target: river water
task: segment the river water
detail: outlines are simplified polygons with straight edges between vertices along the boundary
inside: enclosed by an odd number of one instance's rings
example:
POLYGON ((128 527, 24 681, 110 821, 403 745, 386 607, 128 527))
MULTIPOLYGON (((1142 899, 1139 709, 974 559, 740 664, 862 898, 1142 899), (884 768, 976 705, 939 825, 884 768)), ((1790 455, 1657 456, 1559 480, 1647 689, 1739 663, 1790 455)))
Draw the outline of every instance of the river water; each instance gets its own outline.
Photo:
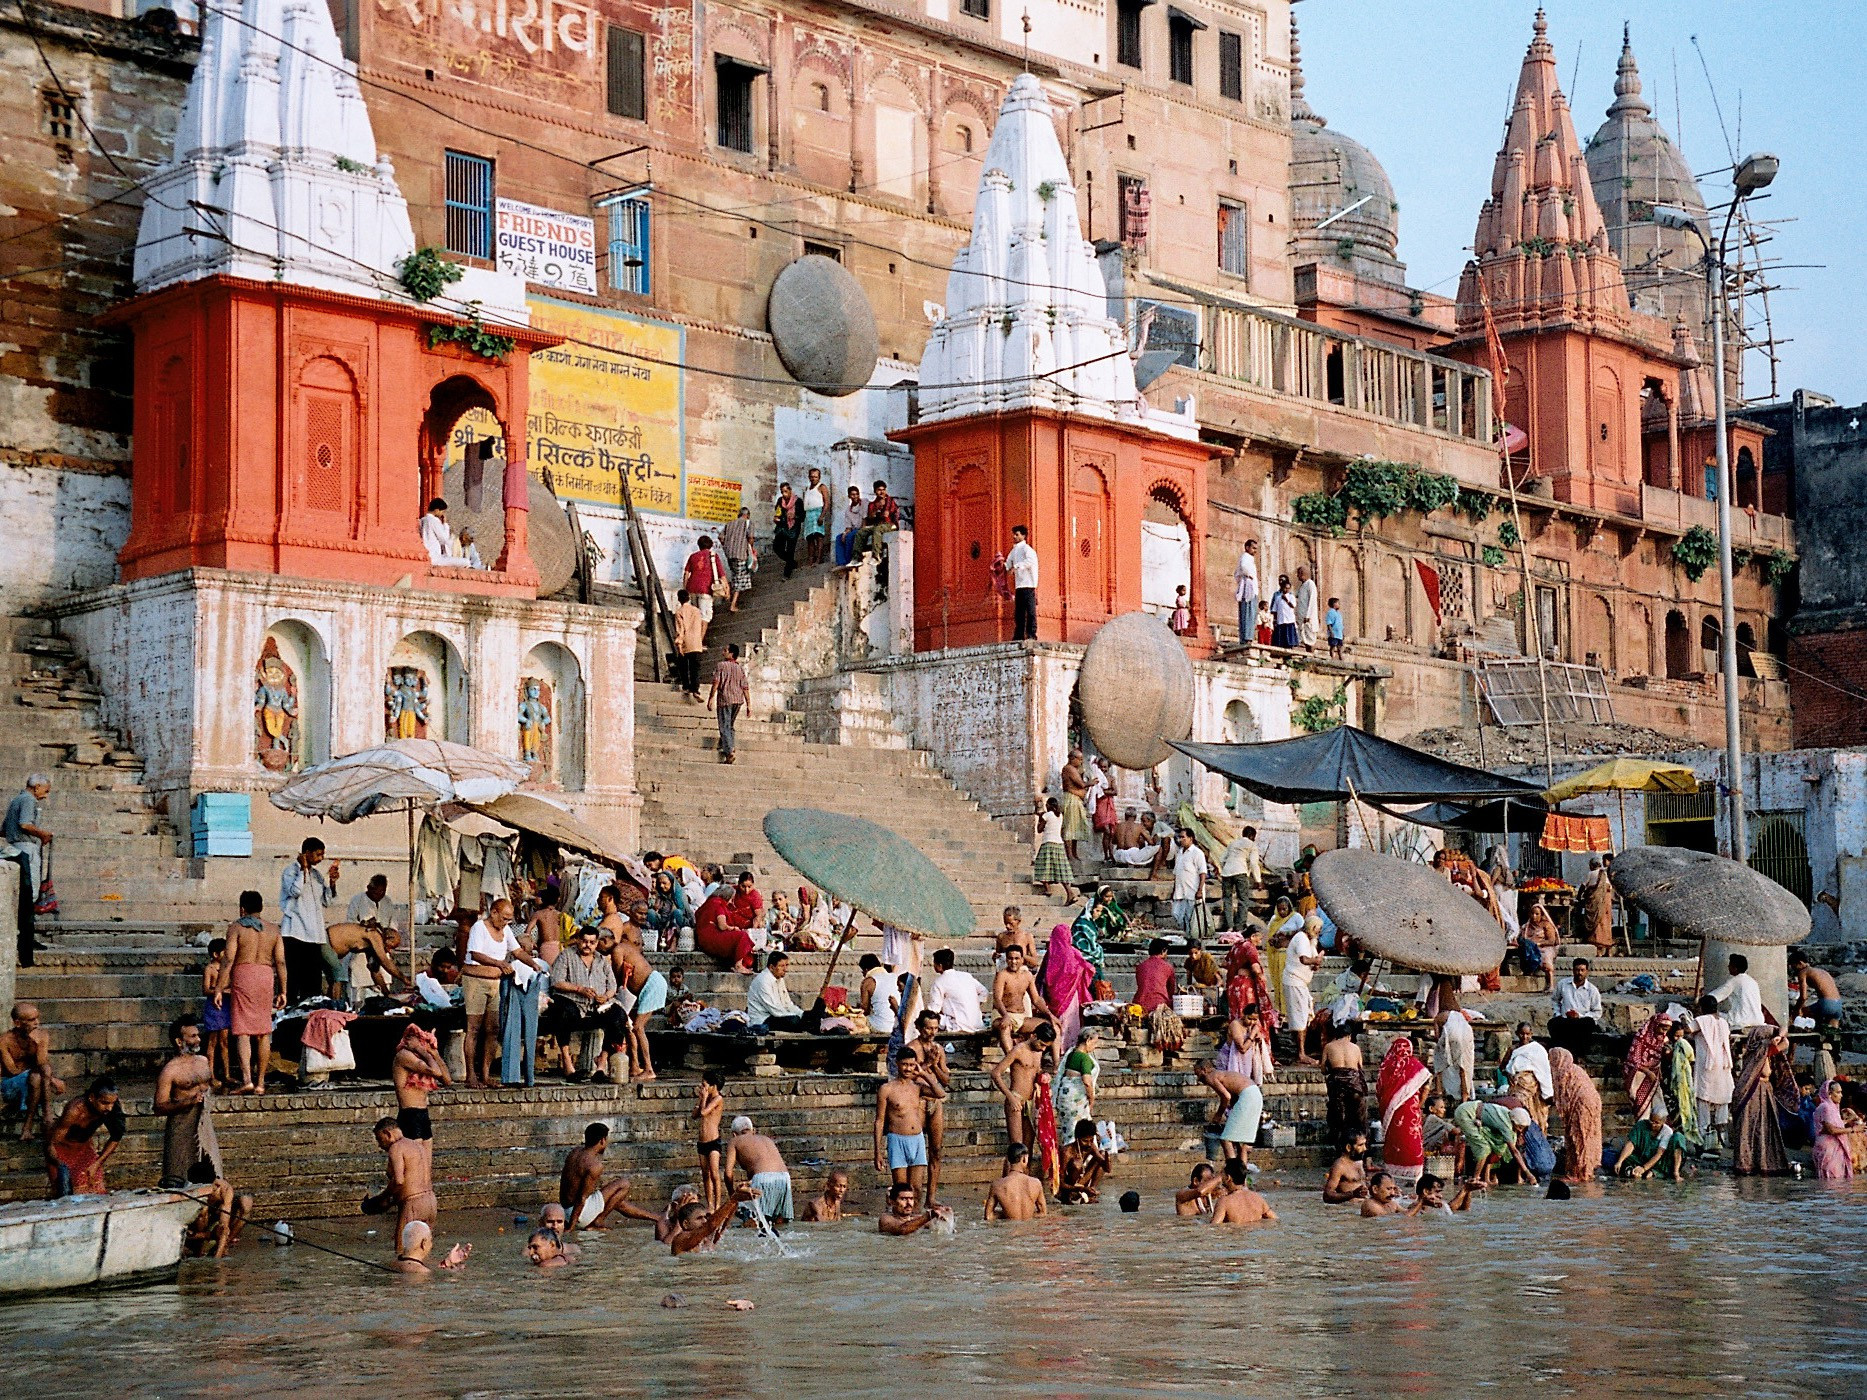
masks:
MULTIPOLYGON (((1111 1202, 1009 1227, 963 1219, 952 1237, 880 1238, 871 1220, 788 1230, 785 1257, 747 1231, 734 1231, 716 1253, 671 1260, 640 1225, 584 1237, 584 1258, 547 1274, 526 1265, 513 1216, 486 1212, 443 1216, 438 1240, 473 1239, 477 1251, 465 1271, 411 1281, 305 1248, 272 1248, 252 1234, 227 1261, 185 1264, 180 1283, 0 1307, 0 1337, 20 1396, 943 1396, 974 1385, 1012 1396, 1778 1396, 1867 1394, 1867 1186, 1710 1179, 1683 1184, 1617 1183, 1561 1203, 1504 1188, 1460 1218, 1362 1221, 1352 1207, 1325 1207, 1311 1186, 1267 1190, 1281 1224, 1227 1229, 1174 1218, 1165 1187, 1149 1187, 1142 1215, 1120 1216, 1111 1202), (729 1311, 728 1298, 751 1299, 756 1312, 729 1311), (669 1292, 687 1299, 678 1311, 659 1306, 669 1292)), ((387 1243, 361 1220, 307 1222, 300 1234, 386 1261, 387 1243)))

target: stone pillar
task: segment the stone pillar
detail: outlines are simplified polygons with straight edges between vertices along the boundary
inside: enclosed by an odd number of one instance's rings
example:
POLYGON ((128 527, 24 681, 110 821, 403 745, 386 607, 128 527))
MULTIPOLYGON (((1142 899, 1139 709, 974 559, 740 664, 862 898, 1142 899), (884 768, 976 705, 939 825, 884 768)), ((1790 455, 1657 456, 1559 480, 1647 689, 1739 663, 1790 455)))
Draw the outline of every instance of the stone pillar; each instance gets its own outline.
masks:
POLYGON ((18 910, 20 868, 16 862, 10 861, 0 862, 0 1011, 9 1012, 17 996, 18 910))
POLYGON ((1789 1026, 1789 999, 1787 993, 1787 947, 1761 947, 1710 941, 1706 947, 1703 984, 1707 991, 1717 988, 1727 979, 1727 959, 1734 953, 1747 957, 1749 964, 1749 974, 1758 982, 1763 1004, 1784 1028, 1789 1026))

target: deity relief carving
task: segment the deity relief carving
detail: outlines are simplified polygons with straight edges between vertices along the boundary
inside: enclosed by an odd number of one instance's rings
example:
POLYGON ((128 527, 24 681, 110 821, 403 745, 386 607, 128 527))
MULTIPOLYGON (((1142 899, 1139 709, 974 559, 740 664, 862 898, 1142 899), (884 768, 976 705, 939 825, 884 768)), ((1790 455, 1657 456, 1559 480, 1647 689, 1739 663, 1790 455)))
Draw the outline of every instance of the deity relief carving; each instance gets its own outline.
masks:
POLYGON ((417 666, 390 667, 384 689, 385 713, 385 734, 388 739, 428 738, 429 708, 428 678, 425 671, 417 666))
POLYGON ((553 700, 550 683, 538 677, 521 677, 516 713, 520 759, 532 766, 534 777, 548 777, 552 774, 554 757, 553 700))
POLYGON ((301 733, 298 677, 280 654, 276 640, 268 636, 255 669, 255 754, 265 768, 276 773, 298 769, 301 762, 301 733))

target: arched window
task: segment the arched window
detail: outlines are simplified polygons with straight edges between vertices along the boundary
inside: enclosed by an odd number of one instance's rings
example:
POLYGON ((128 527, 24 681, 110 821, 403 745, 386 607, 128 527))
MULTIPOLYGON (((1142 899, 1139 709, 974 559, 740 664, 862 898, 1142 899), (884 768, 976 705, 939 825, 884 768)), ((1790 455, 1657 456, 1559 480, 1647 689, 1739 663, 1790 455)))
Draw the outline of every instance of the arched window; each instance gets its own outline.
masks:
POLYGON ((970 153, 974 150, 974 138, 972 128, 965 124, 960 124, 957 128, 956 134, 961 152, 970 153))
POLYGON ((828 113, 831 109, 830 89, 826 83, 818 82, 811 84, 810 89, 813 100, 818 111, 828 113))
POLYGON ((1150 497, 1143 511, 1141 547, 1141 591, 1143 609, 1165 617, 1171 614, 1179 598, 1196 611, 1191 595, 1191 531, 1176 501, 1169 492, 1157 489, 1150 497))
POLYGON ((1760 486, 1754 458, 1750 448, 1746 446, 1738 450, 1735 465, 1735 489, 1734 504, 1740 509, 1753 509, 1760 506, 1760 486))
POLYGON ((338 517, 351 510, 356 500, 357 438, 358 404, 354 380, 346 367, 334 358, 323 356, 311 360, 301 373, 298 392, 299 446, 292 473, 295 502, 301 509, 338 517))
POLYGON ((1755 678, 1757 674, 1753 658, 1757 648, 1756 634, 1748 622, 1738 622, 1736 629, 1737 670, 1740 676, 1755 678))
POLYGON ((1668 611, 1665 623, 1665 648, 1666 676, 1670 679, 1680 679, 1691 673, 1694 669, 1691 652, 1690 638, 1686 620, 1679 610, 1668 611))

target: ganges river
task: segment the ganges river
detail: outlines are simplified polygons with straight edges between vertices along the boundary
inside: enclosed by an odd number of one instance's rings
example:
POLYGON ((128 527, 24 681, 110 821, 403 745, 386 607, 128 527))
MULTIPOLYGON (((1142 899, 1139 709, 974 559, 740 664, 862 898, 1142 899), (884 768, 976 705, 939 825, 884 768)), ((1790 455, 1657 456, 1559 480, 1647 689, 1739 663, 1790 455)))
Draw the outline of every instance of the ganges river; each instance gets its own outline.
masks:
MULTIPOLYGON (((444 1214, 438 1240, 472 1239, 477 1250, 465 1271, 411 1281, 306 1248, 243 1243, 227 1261, 186 1264, 178 1284, 9 1304, 0 1310, 12 1395, 256 1396, 951 1396, 963 1392, 1023 1396, 1446 1396, 1867 1395, 1867 1186, 1713 1178, 1693 1183, 1619 1183, 1563 1203, 1504 1188, 1461 1218, 1362 1221, 1353 1207, 1323 1207, 1312 1186, 1267 1190, 1281 1225, 1225 1229, 1174 1218, 1164 1184, 1149 1186, 1143 1215, 1120 1216, 1111 1201, 1011 1227, 963 1219, 951 1237, 879 1238, 872 1219, 788 1230, 786 1257, 748 1231, 733 1231, 717 1252, 671 1260, 641 1225, 583 1237, 582 1261, 545 1274, 525 1264, 511 1213, 444 1214), (727 1299, 750 1299, 756 1311, 730 1311, 727 1299)), ((301 1235, 386 1260, 385 1240, 360 1219, 304 1223, 301 1235)))

